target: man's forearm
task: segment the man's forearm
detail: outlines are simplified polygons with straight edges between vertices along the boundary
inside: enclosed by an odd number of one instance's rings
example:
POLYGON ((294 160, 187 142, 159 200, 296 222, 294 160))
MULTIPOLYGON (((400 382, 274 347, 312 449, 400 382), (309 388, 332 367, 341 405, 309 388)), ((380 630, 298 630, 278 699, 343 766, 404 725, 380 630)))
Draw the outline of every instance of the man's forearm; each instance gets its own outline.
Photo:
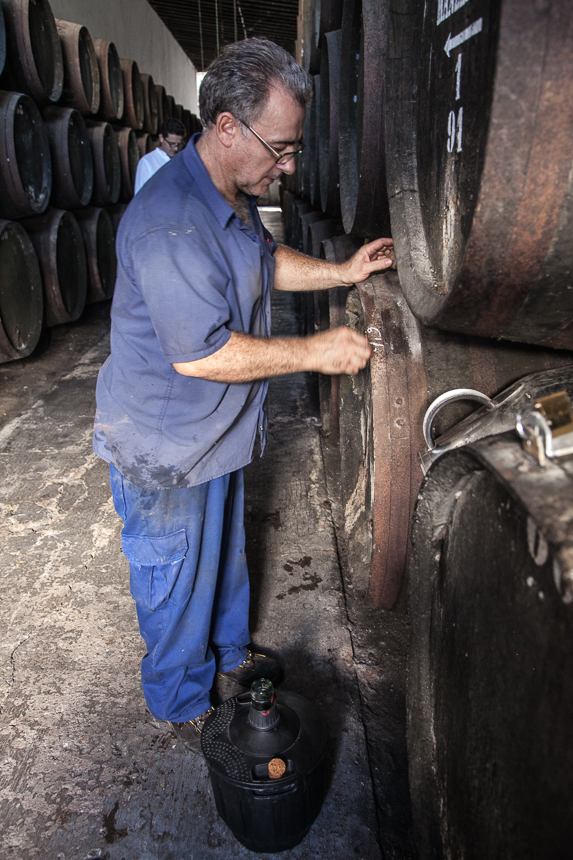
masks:
POLYGON ((346 327, 340 327, 306 338, 260 338, 233 331, 227 343, 220 349, 208 357, 189 362, 173 364, 174 369, 181 375, 205 379, 218 382, 236 384, 303 371, 317 371, 328 374, 355 374, 366 365, 371 353, 371 349, 366 338, 346 327))
POLYGON ((176 370, 183 375, 198 377, 225 383, 240 383, 312 369, 307 338, 276 338, 268 339, 255 337, 234 331, 226 345, 219 350, 204 359, 173 365, 176 370))
POLYGON ((302 254, 284 245, 280 245, 274 255, 277 263, 273 289, 287 291, 309 291, 325 289, 345 285, 341 278, 341 267, 336 264, 302 254))
POLYGON ((350 286, 356 283, 360 283, 376 271, 384 271, 396 266, 392 239, 378 239, 363 246, 346 262, 339 265, 303 255, 284 245, 279 245, 275 253, 276 265, 274 289, 286 291, 310 291, 327 289, 338 286, 350 286))

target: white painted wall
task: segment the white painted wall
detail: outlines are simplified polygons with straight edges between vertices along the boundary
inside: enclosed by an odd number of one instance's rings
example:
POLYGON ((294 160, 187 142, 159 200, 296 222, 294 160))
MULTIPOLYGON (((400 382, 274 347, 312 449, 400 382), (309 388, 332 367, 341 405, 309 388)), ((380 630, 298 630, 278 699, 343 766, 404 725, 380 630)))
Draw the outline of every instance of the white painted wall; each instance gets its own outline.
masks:
POLYGON ((120 57, 136 60, 140 72, 151 74, 155 83, 164 85, 167 92, 175 97, 175 101, 198 115, 196 77, 196 68, 159 17, 146 0, 49 0, 55 17, 87 26, 91 36, 115 42, 120 57))

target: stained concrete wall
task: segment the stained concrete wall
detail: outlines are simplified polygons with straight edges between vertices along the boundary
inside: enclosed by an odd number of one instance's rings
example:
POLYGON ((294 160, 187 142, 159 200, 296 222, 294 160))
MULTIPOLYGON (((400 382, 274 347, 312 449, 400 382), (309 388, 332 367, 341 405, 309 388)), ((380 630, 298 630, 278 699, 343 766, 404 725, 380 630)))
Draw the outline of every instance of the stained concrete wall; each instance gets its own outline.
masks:
POLYGON ((156 13, 146 0, 50 0, 55 17, 85 25, 93 37, 102 38, 114 42, 121 57, 132 59, 137 62, 140 72, 151 74, 155 83, 162 84, 177 102, 197 114, 196 70, 193 64, 156 13))

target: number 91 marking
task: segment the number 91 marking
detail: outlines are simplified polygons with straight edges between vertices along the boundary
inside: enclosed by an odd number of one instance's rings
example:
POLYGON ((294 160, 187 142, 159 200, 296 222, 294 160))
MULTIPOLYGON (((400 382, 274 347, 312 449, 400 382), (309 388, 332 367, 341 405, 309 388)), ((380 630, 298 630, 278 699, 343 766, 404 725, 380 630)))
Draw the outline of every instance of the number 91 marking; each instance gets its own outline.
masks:
POLYGON ((448 132, 447 151, 451 153, 455 151, 460 153, 462 150, 463 116, 463 107, 460 107, 456 119, 456 114, 454 110, 450 111, 448 118, 448 132))

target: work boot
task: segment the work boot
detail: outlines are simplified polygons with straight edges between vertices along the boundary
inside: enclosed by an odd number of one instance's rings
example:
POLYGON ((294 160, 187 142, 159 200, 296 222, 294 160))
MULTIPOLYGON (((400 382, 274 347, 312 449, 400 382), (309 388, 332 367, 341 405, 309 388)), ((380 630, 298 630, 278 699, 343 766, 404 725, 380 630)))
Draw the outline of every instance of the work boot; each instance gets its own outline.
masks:
POLYGON ((183 743, 189 750, 195 753, 201 753, 201 734, 206 720, 214 710, 212 706, 208 711, 194 719, 184 722, 174 722, 168 721, 177 739, 183 743))
POLYGON ((239 685, 246 687, 250 686, 253 681, 261 678, 265 678, 276 684, 280 679, 281 673, 281 668, 277 660, 263 652, 255 652, 248 649, 246 657, 241 664, 234 669, 224 673, 218 673, 222 677, 228 679, 239 685))

